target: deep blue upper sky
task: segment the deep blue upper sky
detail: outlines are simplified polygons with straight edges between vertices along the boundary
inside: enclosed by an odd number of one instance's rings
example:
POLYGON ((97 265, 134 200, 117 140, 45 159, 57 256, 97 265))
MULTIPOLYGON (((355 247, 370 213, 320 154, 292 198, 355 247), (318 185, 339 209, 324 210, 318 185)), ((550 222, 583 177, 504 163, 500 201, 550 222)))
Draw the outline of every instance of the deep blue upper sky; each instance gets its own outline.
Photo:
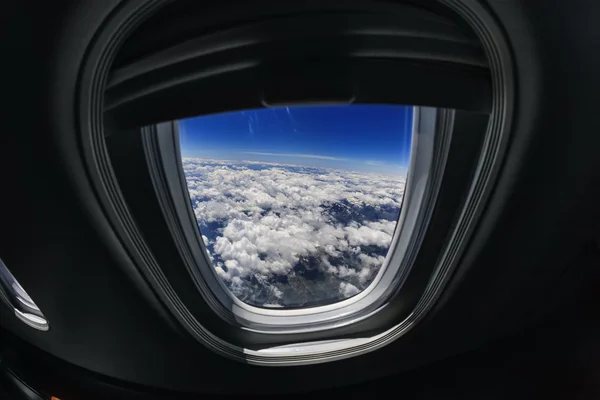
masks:
POLYGON ((187 157, 196 157, 232 160, 250 160, 378 172, 396 172, 405 171, 409 160, 412 130, 413 106, 381 105, 333 105, 329 106, 301 106, 269 108, 217 114, 180 120, 179 128, 182 156, 187 157))

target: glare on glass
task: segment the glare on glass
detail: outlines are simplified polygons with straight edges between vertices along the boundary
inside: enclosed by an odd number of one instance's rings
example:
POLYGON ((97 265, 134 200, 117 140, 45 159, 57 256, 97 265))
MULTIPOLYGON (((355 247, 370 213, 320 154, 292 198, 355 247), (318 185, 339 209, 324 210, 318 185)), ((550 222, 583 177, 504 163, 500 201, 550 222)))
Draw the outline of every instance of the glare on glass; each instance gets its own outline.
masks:
POLYGON ((413 108, 407 106, 346 105, 342 106, 303 106, 250 110, 198 117, 179 121, 179 132, 183 165, 190 198, 206 250, 216 272, 231 293, 249 305, 268 308, 281 307, 291 308, 319 306, 345 300, 365 290, 381 270, 391 245, 402 205, 411 146, 413 108))

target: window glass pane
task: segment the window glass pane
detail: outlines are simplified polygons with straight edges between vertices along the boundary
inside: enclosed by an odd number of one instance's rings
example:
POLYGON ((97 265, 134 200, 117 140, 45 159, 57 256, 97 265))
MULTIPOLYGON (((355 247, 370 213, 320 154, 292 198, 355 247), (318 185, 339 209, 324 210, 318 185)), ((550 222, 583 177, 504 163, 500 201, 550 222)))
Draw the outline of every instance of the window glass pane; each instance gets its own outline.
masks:
POLYGON ((216 272, 230 291, 243 302, 259 307, 311 307, 340 301, 360 293, 371 283, 383 265, 396 228, 404 192, 411 145, 413 108, 407 106, 345 105, 341 106, 301 106, 250 110, 198 117, 179 121, 179 131, 184 172, 192 205, 205 246, 216 272))

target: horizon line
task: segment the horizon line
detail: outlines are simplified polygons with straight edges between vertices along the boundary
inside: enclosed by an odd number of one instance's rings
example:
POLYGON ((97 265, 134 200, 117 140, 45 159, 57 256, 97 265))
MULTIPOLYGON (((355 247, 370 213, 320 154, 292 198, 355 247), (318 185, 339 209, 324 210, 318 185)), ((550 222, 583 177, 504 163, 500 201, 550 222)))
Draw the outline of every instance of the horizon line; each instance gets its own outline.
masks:
POLYGON ((391 175, 395 176, 399 175, 406 177, 408 173, 408 166, 404 166, 399 164, 388 164, 380 165, 383 167, 387 166, 397 168, 403 170, 396 173, 388 173, 380 171, 375 171, 367 170, 342 168, 308 165, 286 163, 270 161, 248 160, 213 158, 208 158, 196 156, 185 156, 181 155, 182 161, 185 159, 194 159, 211 162, 225 162, 247 164, 264 164, 277 166, 294 167, 310 168, 337 171, 341 170, 350 172, 371 174, 380 175, 391 175))
MULTIPOLYGON (((408 168, 410 162, 403 164, 399 162, 397 163, 392 163, 384 161, 368 160, 357 158, 347 158, 323 155, 302 153, 279 153, 255 151, 247 151, 239 150, 232 153, 242 154, 259 155, 274 157, 285 157, 294 158, 292 157, 331 161, 352 161, 375 167, 391 167, 408 168)), ((227 158, 216 158, 210 155, 208 159, 234 161, 234 158, 227 156, 227 158)), ((187 158, 203 158, 203 156, 192 155, 187 158)), ((289 164, 293 166, 298 164, 289 164)), ((268 163, 272 161, 264 161, 268 163)), ((253 160, 245 160, 248 161, 255 161, 253 160)), ((308 166, 303 164, 302 164, 302 166, 308 166)), ((182 153, 182 158, 183 157, 183 150, 182 153)))

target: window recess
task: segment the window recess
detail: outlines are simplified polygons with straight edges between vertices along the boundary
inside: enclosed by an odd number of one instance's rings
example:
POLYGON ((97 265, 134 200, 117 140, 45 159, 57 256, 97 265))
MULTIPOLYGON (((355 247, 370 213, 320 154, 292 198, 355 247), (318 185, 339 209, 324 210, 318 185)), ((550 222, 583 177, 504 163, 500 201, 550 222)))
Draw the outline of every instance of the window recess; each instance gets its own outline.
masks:
MULTIPOLYGON (((219 354, 243 362, 261 365, 296 365, 329 361, 367 353, 402 337, 430 311, 448 281, 489 194, 506 140, 506 76, 499 72, 499 58, 507 54, 489 40, 494 24, 457 24, 451 13, 473 21, 478 18, 461 6, 448 4, 452 12, 442 13, 409 5, 358 4, 329 8, 315 3, 298 14, 283 3, 268 13, 237 21, 233 16, 249 15, 233 8, 225 15, 204 15, 196 25, 183 28, 155 14, 128 38, 116 35, 110 51, 92 51, 83 77, 97 80, 90 90, 100 90, 81 108, 81 148, 98 201, 127 258, 128 270, 172 325, 219 354), (244 175, 229 165, 185 164, 181 156, 182 119, 226 113, 319 105, 327 107, 383 106, 412 106, 410 158, 398 218, 388 217, 398 225, 389 230, 389 251, 379 255, 372 249, 365 255, 382 263, 360 288, 348 281, 338 281, 335 299, 304 294, 294 301, 269 302, 268 296, 256 296, 251 285, 236 295, 232 280, 244 274, 241 254, 231 253, 244 239, 216 217, 218 208, 203 214, 211 198, 203 176, 194 176, 191 169, 229 170, 229 179, 244 175), (310 37, 303 41, 300 28, 311 25, 310 37), (145 42, 144 29, 160 40, 145 42), (208 190, 203 196, 190 198, 190 191, 208 190), (218 237, 230 240, 218 249, 214 249, 218 237)), ((318 262, 312 252, 278 251, 283 242, 244 252, 256 261, 266 262, 271 270, 287 256, 287 269, 303 263, 294 273, 309 276, 318 262)), ((239 226, 268 222, 254 217, 263 212, 275 224, 282 211, 234 193, 238 184, 213 192, 247 202, 248 209, 237 209, 239 226)), ((383 225, 381 215, 369 224, 338 223, 348 243, 350 230, 383 225)), ((287 166, 275 172, 296 179, 300 172, 287 166)), ((259 177, 255 172, 243 172, 255 183, 259 177)), ((294 152, 298 154, 337 158, 341 156, 294 152)), ((248 235, 244 245, 257 245, 248 235)), ((246 164, 243 171, 258 171, 246 164)), ((334 267, 338 260, 326 259, 334 267)), ((274 153, 255 149, 253 153, 274 153)))

